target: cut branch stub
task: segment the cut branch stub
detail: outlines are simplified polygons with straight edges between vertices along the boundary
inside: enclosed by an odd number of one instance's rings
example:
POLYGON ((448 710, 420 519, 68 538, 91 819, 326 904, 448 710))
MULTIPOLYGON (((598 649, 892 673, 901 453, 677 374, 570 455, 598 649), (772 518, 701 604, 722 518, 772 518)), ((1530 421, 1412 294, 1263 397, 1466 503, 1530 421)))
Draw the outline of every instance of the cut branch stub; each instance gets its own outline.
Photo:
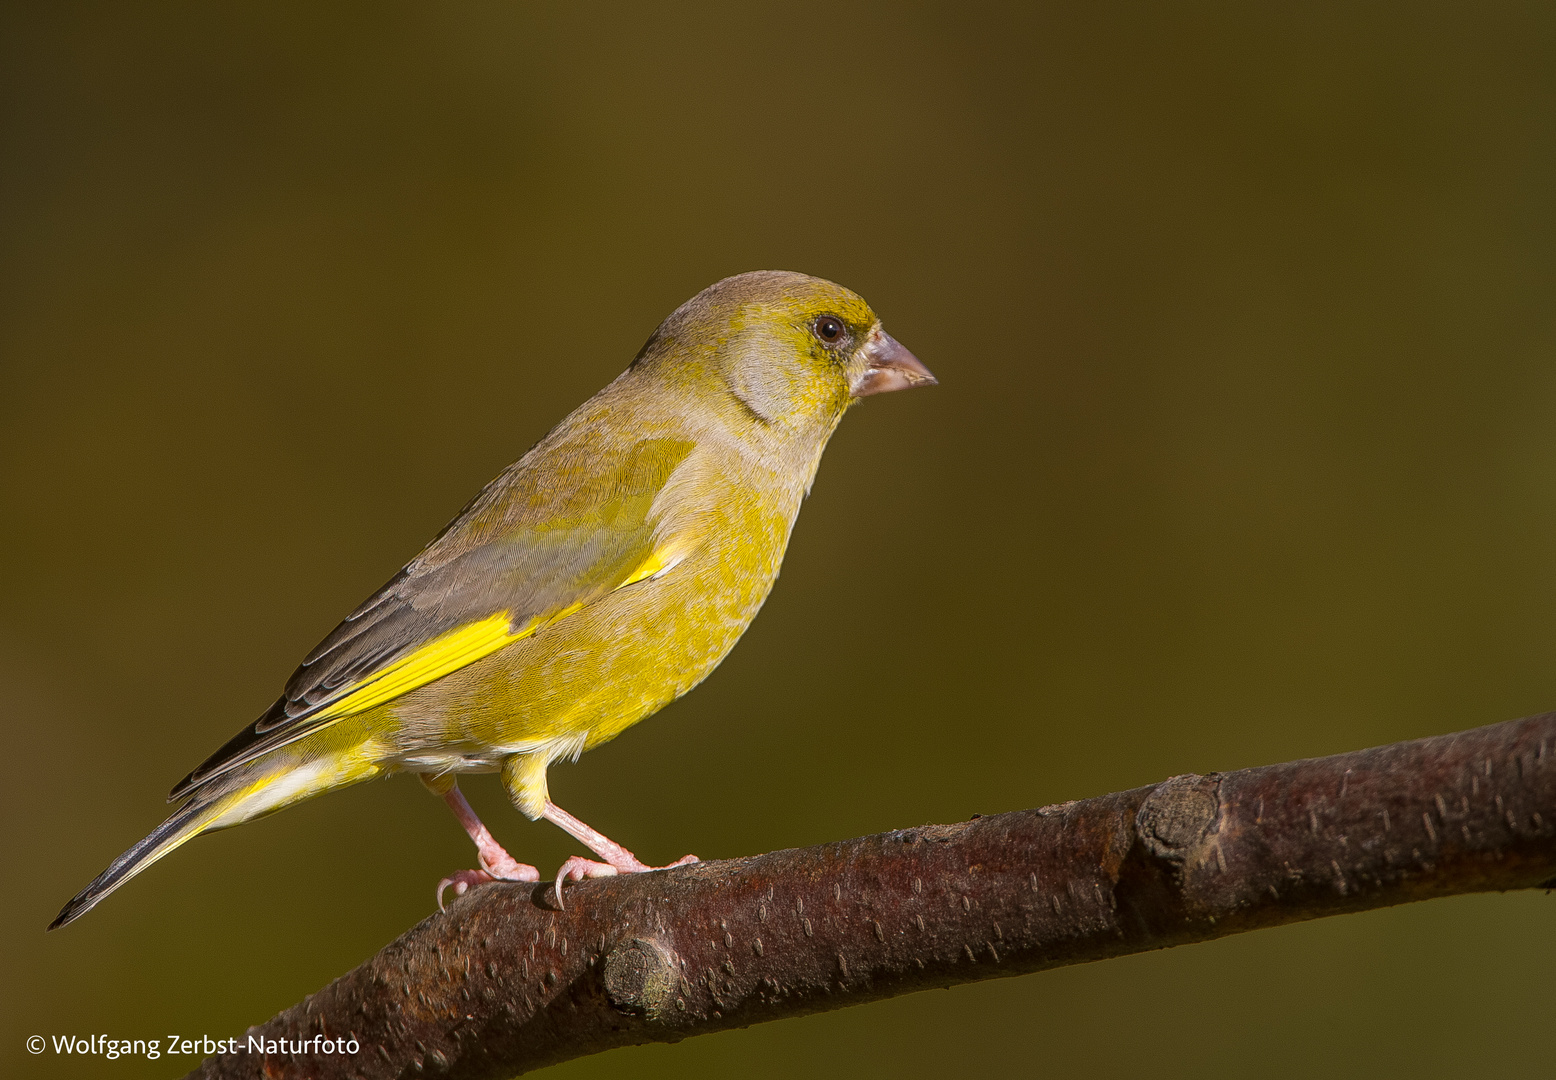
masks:
POLYGON ((673 951, 656 939, 635 938, 615 946, 604 959, 603 982, 608 997, 613 1005, 624 1012, 643 1016, 652 1021, 663 1023, 674 1022, 677 1012, 685 1014, 685 1000, 677 995, 679 976, 679 960, 673 951))
POLYGON ((1136 827, 1139 838, 1153 855, 1179 865, 1187 861, 1195 850, 1215 833, 1221 809, 1219 776, 1199 776, 1190 774, 1173 777, 1157 785, 1143 802, 1136 816, 1136 827))

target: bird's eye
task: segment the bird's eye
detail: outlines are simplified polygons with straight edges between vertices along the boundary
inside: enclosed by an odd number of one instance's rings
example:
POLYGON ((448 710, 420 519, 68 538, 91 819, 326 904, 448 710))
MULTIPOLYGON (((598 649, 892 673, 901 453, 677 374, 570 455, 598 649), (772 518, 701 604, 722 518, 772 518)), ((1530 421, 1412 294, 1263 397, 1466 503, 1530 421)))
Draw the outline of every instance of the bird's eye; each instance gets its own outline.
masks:
POLYGON ((814 322, 814 333, 824 341, 829 344, 838 342, 844 336, 844 325, 837 317, 829 315, 821 315, 814 322))

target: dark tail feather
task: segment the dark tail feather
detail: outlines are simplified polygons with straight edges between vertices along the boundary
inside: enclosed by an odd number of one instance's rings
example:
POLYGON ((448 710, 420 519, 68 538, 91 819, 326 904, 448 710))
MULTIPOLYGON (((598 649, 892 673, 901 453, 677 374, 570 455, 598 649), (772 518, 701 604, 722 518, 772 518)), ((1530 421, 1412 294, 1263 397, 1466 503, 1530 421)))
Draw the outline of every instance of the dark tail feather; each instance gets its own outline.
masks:
POLYGON ((68 902, 47 929, 54 930, 77 919, 113 891, 144 869, 202 831, 223 810, 223 801, 196 799, 180 808, 148 835, 118 857, 95 880, 68 902))

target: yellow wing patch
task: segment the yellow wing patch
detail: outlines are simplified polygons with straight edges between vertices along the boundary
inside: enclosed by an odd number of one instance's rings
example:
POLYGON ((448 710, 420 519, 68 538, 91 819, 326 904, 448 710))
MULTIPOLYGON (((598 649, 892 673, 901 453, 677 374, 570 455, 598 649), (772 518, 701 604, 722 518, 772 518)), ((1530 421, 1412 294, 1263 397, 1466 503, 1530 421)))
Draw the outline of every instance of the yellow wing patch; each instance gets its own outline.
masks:
POLYGON ((622 588, 660 575, 672 568, 684 558, 685 552, 678 547, 672 545, 657 550, 625 579, 618 588, 622 588))
MULTIPOLYGON (((479 660, 580 610, 584 603, 577 602, 549 616, 533 617, 517 630, 512 629, 510 613, 505 611, 445 633, 408 655, 388 665, 315 715, 316 722, 330 722, 377 707, 479 660)), ((657 576, 669 570, 681 560, 683 554, 677 547, 668 546, 654 553, 621 583, 620 588, 657 576)))
POLYGON ((533 618, 517 631, 511 629, 509 612, 501 612, 486 619, 463 626, 440 636, 408 655, 388 665, 358 687, 316 714, 319 721, 335 720, 371 709, 451 673, 535 632, 541 620, 533 618))

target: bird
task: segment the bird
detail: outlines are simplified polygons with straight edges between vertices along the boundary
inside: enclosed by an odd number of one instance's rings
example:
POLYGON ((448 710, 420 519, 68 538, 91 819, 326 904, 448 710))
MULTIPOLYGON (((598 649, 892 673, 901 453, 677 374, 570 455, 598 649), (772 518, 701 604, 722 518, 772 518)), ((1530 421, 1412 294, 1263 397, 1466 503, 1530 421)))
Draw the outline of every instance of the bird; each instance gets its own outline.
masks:
POLYGON ((427 546, 308 653, 273 705, 174 786, 171 815, 67 903, 48 929, 66 926, 142 871, 197 835, 255 820, 325 792, 386 775, 412 773, 448 804, 476 847, 478 866, 439 880, 436 899, 493 881, 539 882, 538 868, 519 862, 496 841, 458 788, 459 774, 495 772, 521 814, 558 825, 596 857, 568 857, 554 879, 559 907, 565 882, 659 869, 557 806, 548 795, 547 768, 603 743, 692 689, 724 659, 752 621, 774 585, 797 514, 814 481, 823 451, 845 412, 864 397, 937 382, 925 365, 888 334, 861 296, 828 280, 790 271, 755 271, 721 279, 686 302, 660 324, 624 372, 560 423, 481 491, 427 546))

